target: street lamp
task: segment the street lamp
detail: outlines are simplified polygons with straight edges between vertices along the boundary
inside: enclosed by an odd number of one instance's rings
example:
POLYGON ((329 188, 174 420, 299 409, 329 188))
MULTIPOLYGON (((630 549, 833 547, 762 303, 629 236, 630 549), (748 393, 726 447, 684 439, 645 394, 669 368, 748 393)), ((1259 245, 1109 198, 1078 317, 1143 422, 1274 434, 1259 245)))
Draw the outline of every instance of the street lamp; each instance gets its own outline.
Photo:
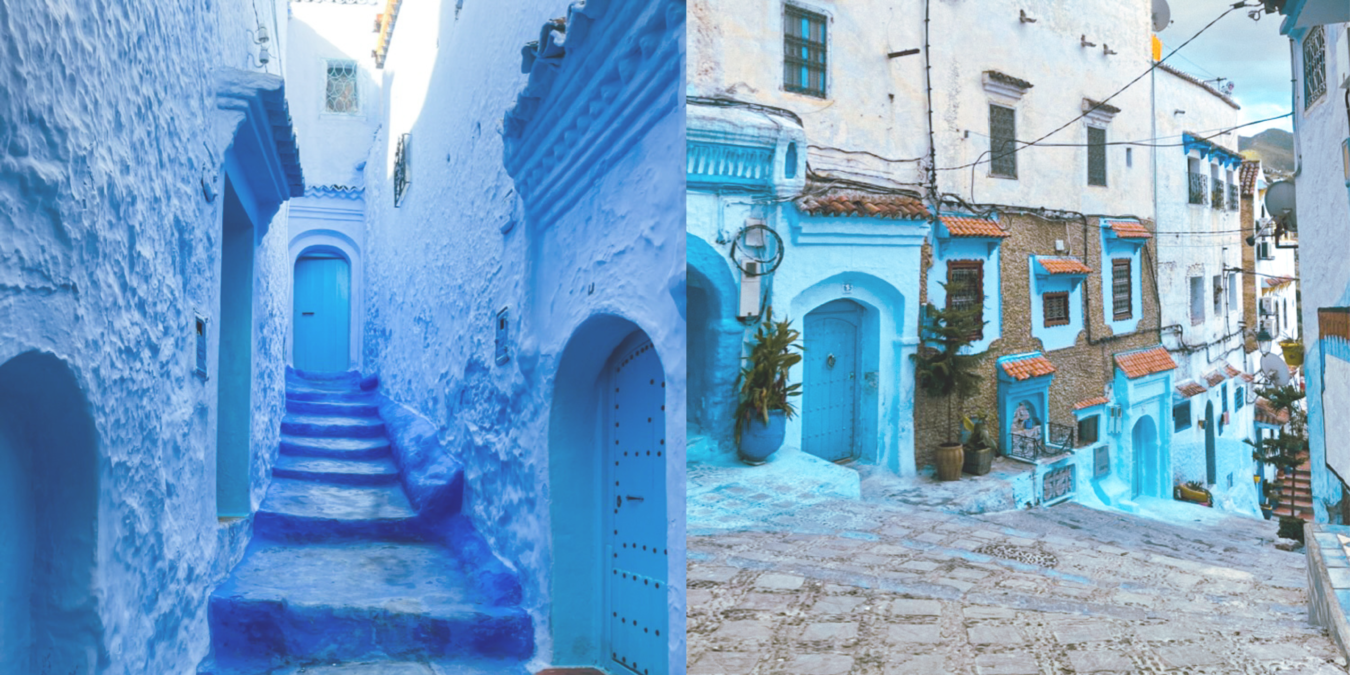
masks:
POLYGON ((1268 331, 1263 325, 1256 336, 1260 353, 1264 356, 1270 356, 1273 338, 1268 331))

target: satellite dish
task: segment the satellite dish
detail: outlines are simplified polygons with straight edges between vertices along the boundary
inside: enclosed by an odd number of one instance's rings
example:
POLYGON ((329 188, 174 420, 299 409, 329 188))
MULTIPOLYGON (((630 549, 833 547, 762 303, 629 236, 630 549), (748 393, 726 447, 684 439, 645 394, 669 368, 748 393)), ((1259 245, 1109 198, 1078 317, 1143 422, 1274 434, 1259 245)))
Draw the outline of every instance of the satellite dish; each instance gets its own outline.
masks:
POLYGON ((1271 353, 1262 357, 1261 362, 1261 368, 1266 377, 1278 386, 1286 386, 1290 380, 1290 372, 1288 367, 1282 358, 1278 354, 1271 353))
POLYGON ((1153 0, 1152 7, 1152 25, 1154 32, 1162 32, 1170 23, 1170 8, 1166 0, 1153 0))
POLYGON ((1276 217, 1280 217, 1295 213, 1296 197, 1294 182, 1290 180, 1281 180, 1270 185, 1267 189, 1265 197, 1265 205, 1268 212, 1276 217))

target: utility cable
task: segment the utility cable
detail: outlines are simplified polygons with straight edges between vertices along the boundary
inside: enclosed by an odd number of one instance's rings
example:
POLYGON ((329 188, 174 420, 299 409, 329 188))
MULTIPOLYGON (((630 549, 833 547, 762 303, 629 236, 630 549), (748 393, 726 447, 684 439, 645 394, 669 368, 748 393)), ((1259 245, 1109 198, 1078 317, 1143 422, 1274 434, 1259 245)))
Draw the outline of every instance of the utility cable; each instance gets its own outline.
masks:
MULTIPOLYGON (((1262 5, 1249 5, 1244 0, 1234 4, 1222 14, 1215 18, 1184 42, 1159 60, 1152 63, 1148 69, 1106 98, 1097 102, 1089 109, 1060 126, 1023 146, 1003 153, 988 160, 978 159, 974 163, 953 167, 946 167, 934 169, 940 171, 960 170, 973 167, 986 162, 990 162, 1015 153, 1019 150, 1038 145, 1047 138, 1061 131, 1100 108, 1151 73, 1169 58, 1188 45, 1202 34, 1215 25, 1222 19, 1238 9, 1257 7, 1262 5)), ((991 151, 985 151, 981 156, 987 154, 991 151)))

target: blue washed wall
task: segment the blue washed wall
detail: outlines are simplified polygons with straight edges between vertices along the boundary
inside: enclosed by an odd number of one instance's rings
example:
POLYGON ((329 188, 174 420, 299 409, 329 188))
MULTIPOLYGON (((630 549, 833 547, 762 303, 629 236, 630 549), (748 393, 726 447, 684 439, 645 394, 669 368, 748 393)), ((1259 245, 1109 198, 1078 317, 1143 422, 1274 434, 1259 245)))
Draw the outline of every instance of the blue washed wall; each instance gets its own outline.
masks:
POLYGON ((928 302, 940 308, 945 307, 946 293, 941 284, 947 281, 947 262, 957 260, 984 260, 984 299, 983 318, 985 322, 982 338, 969 346, 970 353, 979 354, 987 350, 993 342, 1002 336, 1001 247, 996 240, 971 238, 946 238, 938 241, 933 248, 933 266, 927 277, 927 294, 928 302))
MULTIPOLYGON (((215 382, 193 376, 193 314, 218 317, 222 181, 218 174, 234 129, 219 113, 213 72, 222 67, 249 70, 254 48, 245 32, 259 25, 252 6, 238 3, 148 4, 101 0, 72 4, 45 0, 21 0, 0 5, 5 55, 0 70, 0 184, 0 365, 34 349, 67 363, 89 408, 97 440, 96 616, 91 659, 110 674, 190 673, 209 649, 204 598, 243 548, 248 521, 219 525, 215 505, 215 382), (210 204, 201 194, 204 174, 218 195, 210 204)), ((289 304, 282 212, 255 251, 256 327, 250 495, 255 506, 260 499, 282 408, 281 350, 289 304)), ((260 14, 276 44, 285 42, 285 3, 278 4, 278 18, 260 14)), ((214 321, 209 325, 211 354, 218 343, 214 321)))
MULTIPOLYGON (((1128 487, 1133 485, 1136 453, 1140 450, 1134 446, 1133 434, 1136 424, 1144 416, 1150 417, 1156 427, 1158 460, 1156 476, 1152 476, 1144 492, 1165 499, 1171 495, 1173 470, 1171 448, 1172 436, 1171 415, 1172 371, 1165 371, 1130 380, 1117 366, 1113 383, 1113 402, 1123 408, 1119 434, 1111 434, 1104 428, 1102 432, 1113 444, 1112 474, 1128 487)), ((1130 494, 1128 490, 1122 498, 1128 501, 1130 494)), ((1104 416, 1103 423, 1110 424, 1104 416)))
MULTIPOLYGON (((521 576, 524 607, 536 623, 536 666, 569 652, 571 645, 555 645, 553 607, 569 585, 554 576, 554 553, 567 543, 553 539, 551 501, 568 486, 552 485, 551 416, 569 342, 589 320, 607 316, 650 335, 666 373, 671 586, 683 589, 684 333, 683 159, 685 122, 672 100, 650 110, 665 110, 640 136, 621 143, 559 145, 560 153, 599 147, 608 155, 568 155, 545 169, 569 172, 567 199, 581 198, 562 209, 520 198, 517 184, 504 168, 503 119, 529 80, 521 72, 521 46, 539 39, 543 21, 568 15, 568 2, 533 0, 506 5, 470 2, 455 10, 405 2, 383 74, 386 118, 366 166, 367 233, 363 371, 380 374, 382 394, 428 420, 441 446, 465 465, 464 511, 495 552, 521 576), (393 205, 391 170, 399 135, 412 134, 411 186, 399 208, 393 205), (506 307, 508 361, 496 363, 496 317, 506 307)), ((601 19, 584 40, 569 34, 568 57, 603 59, 624 30, 623 21, 601 19), (591 57, 587 43, 603 45, 591 57)), ((671 608, 671 649, 683 661, 683 594, 671 608)), ((566 101, 547 108, 560 126, 573 120, 566 101)), ((616 13, 644 5, 593 3, 616 13)), ((679 58, 666 62, 675 73, 679 58)))
POLYGON ((1043 351, 1048 352, 1073 346, 1084 325, 1083 306, 1081 294, 1086 283, 1084 277, 1063 275, 1039 275, 1035 273, 1037 266, 1034 262, 1028 266, 1031 270, 1031 325, 1033 337, 1041 340, 1043 351), (1069 323, 1065 325, 1046 327, 1044 320, 1044 305, 1041 294, 1053 292, 1067 292, 1069 296, 1069 323))
POLYGON ((1133 242, 1142 240, 1122 240, 1113 236, 1109 226, 1105 226, 1102 235, 1100 301, 1105 323, 1111 329, 1113 336, 1133 332, 1142 319, 1142 295, 1141 254, 1142 244, 1133 242), (1130 319, 1118 321, 1114 320, 1111 260, 1115 258, 1129 258, 1131 262, 1132 311, 1130 319))

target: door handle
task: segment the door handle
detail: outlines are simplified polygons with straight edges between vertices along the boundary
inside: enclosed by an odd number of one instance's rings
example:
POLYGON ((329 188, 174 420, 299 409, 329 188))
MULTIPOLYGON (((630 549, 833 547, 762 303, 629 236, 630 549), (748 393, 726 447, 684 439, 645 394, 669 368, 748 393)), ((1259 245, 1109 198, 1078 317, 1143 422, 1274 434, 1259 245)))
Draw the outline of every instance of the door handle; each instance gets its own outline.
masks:
POLYGON ((644 501, 644 498, 640 496, 635 496, 629 495, 625 497, 630 501, 636 501, 640 502, 644 501))
POLYGON ((312 316, 316 313, 314 312, 302 312, 302 316, 312 316))
POLYGON ((826 362, 827 368, 833 368, 836 362, 836 358, 832 353, 827 356, 826 362))

